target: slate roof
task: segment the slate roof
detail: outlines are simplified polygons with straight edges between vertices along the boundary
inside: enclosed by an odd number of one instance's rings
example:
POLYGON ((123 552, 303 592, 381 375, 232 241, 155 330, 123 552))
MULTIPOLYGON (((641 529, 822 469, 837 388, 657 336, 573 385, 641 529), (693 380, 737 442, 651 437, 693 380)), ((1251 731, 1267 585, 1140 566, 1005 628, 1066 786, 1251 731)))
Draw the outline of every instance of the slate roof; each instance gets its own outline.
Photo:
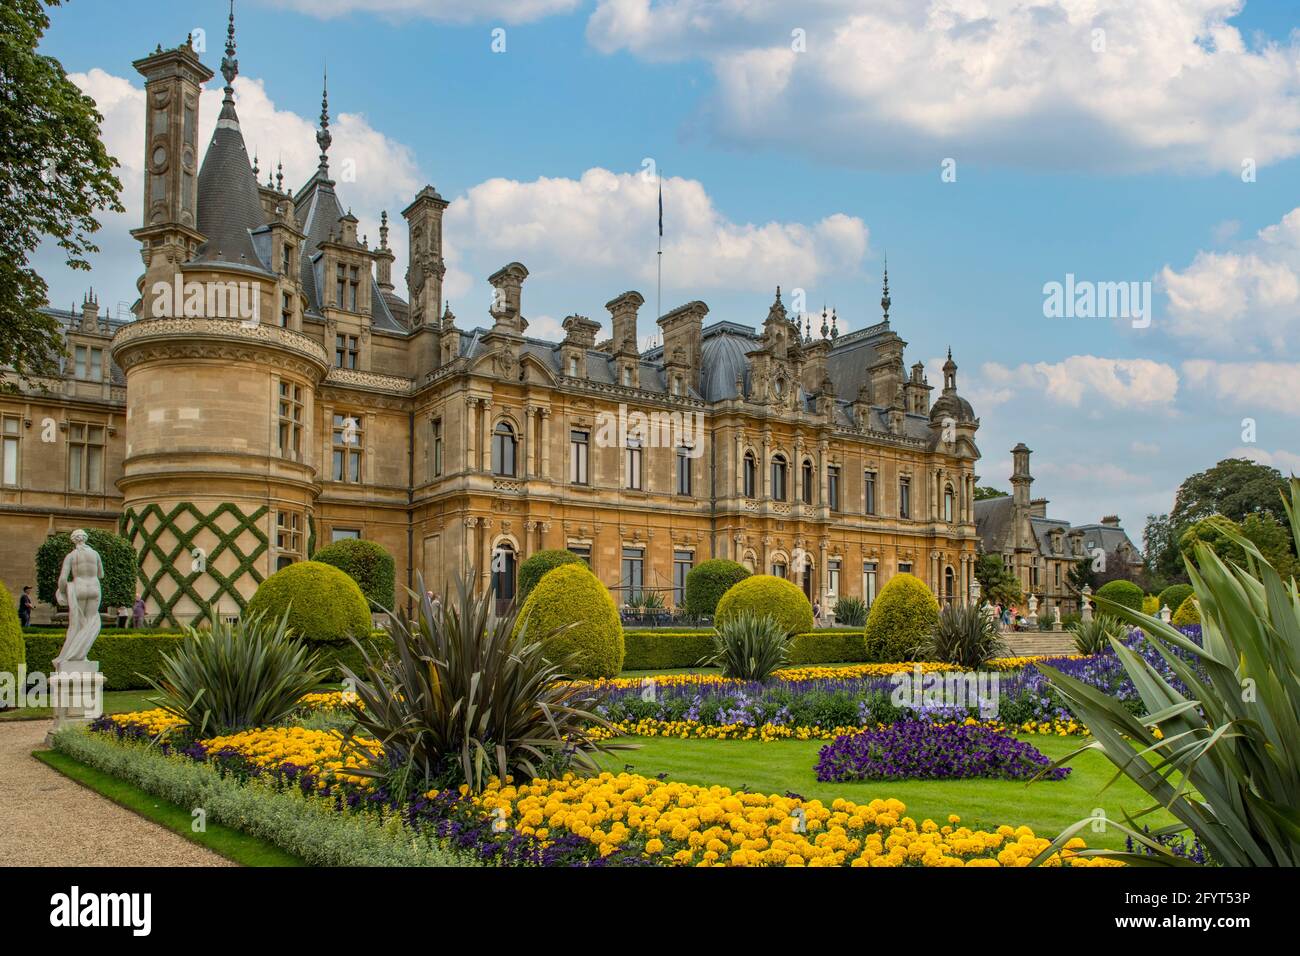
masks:
MULTIPOLYGON (((1127 544, 1136 556, 1139 552, 1123 528, 1095 523, 1073 526, 1066 520, 1047 517, 1031 517, 1030 524, 1038 546, 1038 553, 1045 557, 1057 555, 1050 542, 1053 529, 1061 529, 1067 536, 1074 531, 1082 531, 1085 553, 1099 546, 1109 555, 1121 544, 1127 544)), ((985 553, 999 553, 1012 545, 1014 534, 1014 498, 1008 495, 975 501, 976 529, 985 553)), ((1070 555, 1068 540, 1063 545, 1061 554, 1070 555)))
POLYGON ((269 267, 255 247, 252 232, 266 225, 266 219, 233 102, 224 104, 200 170, 198 184, 197 228, 205 237, 205 242, 198 250, 195 262, 216 261, 240 265, 269 272, 269 267))

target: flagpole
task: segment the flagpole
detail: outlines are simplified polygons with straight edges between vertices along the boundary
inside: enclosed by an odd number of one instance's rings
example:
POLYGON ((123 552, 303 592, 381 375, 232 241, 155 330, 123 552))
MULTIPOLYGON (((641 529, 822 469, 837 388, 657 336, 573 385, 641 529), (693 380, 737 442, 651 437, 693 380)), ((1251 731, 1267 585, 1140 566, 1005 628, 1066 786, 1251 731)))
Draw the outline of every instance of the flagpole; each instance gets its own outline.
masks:
POLYGON ((661 300, 662 276, 662 254, 663 218, 662 175, 658 172, 658 197, 659 209, 658 232, 657 267, 656 319, 662 317, 661 300))

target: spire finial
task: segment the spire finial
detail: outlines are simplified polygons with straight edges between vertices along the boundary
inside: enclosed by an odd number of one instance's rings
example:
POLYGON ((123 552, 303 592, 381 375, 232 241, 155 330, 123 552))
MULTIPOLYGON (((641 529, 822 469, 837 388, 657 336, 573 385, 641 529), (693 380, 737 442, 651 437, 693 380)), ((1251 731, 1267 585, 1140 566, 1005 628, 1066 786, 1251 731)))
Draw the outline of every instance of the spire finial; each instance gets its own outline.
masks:
POLYGON ((233 103, 233 80, 238 74, 238 62, 235 55, 236 51, 234 16, 234 0, 231 0, 225 49, 225 55, 221 63, 221 72, 225 82, 223 103, 228 102, 233 103))
POLYGON ((881 301, 884 321, 888 321, 891 302, 889 291, 887 260, 887 252, 884 256, 883 287, 883 293, 881 301))
POLYGON ((323 76, 322 108, 320 118, 320 128, 315 136, 321 151, 319 160, 318 171, 322 178, 328 179, 328 158, 327 153, 332 141, 332 137, 329 131, 328 95, 327 82, 327 69, 323 76))
POLYGON ((381 221, 379 233, 380 237, 380 249, 388 249, 388 218, 386 210, 381 211, 381 221))
POLYGON ((282 159, 277 162, 276 183, 276 190, 283 193, 283 172, 282 159))
POLYGON ((257 149, 255 148, 252 167, 252 171, 255 178, 259 175, 259 162, 257 149))
POLYGON ((775 298, 776 302, 781 302, 781 289, 779 285, 777 285, 776 288, 775 298))
POLYGON ((832 313, 830 337, 833 344, 838 337, 837 316, 837 312, 833 307, 832 313))

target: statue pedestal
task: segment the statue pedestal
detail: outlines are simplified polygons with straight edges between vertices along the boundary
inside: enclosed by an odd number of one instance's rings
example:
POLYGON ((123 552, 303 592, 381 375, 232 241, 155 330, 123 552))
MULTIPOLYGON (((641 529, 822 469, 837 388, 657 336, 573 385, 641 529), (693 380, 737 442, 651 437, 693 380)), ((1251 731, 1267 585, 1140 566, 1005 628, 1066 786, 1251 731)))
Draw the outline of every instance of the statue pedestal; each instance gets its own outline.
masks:
POLYGON ((103 714, 105 677, 99 671, 99 661, 66 661, 60 669, 49 677, 48 685, 51 704, 54 714, 53 726, 46 739, 47 745, 51 744, 53 732, 68 726, 84 726, 103 714))

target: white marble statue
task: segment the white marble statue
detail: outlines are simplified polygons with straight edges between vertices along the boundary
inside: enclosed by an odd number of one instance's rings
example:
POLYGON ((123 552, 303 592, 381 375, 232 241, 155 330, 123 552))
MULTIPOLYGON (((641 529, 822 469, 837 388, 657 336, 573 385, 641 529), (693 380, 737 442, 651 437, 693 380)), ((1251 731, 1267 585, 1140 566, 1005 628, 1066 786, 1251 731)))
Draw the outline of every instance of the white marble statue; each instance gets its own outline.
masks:
POLYGON ((100 631, 101 623, 99 612, 101 597, 100 579, 103 575, 103 566, 99 554, 86 544, 88 534, 79 528, 70 535, 74 546, 63 562, 58 583, 57 600, 60 605, 67 605, 69 612, 68 628, 64 643, 53 663, 55 672, 61 671, 67 662, 84 661, 100 631))

